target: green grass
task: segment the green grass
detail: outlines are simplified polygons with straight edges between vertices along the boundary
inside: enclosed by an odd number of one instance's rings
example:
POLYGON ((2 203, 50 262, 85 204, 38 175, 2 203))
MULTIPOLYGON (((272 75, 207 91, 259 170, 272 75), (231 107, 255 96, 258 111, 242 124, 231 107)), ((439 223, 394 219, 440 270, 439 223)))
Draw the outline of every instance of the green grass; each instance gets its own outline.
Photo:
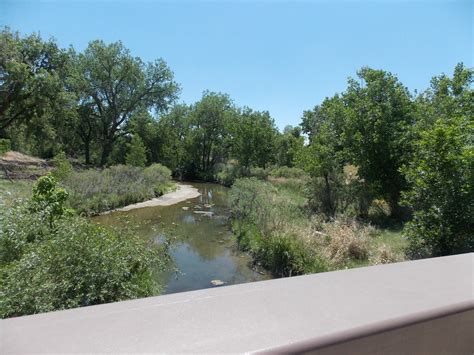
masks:
POLYGON ((404 251, 408 245, 407 238, 403 237, 401 228, 391 229, 386 228, 384 229, 378 229, 379 231, 378 235, 374 240, 374 247, 378 247, 384 244, 390 247, 395 253, 400 254, 404 254, 404 251))

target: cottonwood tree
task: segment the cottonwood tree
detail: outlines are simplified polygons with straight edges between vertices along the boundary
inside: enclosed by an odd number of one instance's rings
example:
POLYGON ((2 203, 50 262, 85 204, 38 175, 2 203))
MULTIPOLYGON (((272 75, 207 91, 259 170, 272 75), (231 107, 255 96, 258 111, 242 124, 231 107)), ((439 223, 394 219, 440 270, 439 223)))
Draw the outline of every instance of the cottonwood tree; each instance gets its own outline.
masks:
POLYGON ((399 203, 401 192, 407 187, 405 178, 399 169, 410 157, 411 152, 412 134, 411 128, 414 123, 412 99, 407 89, 398 81, 397 77, 386 71, 363 68, 358 73, 359 80, 350 79, 348 88, 344 95, 345 104, 348 109, 346 113, 347 117, 344 124, 344 143, 350 156, 350 160, 358 167, 359 176, 372 186, 377 195, 385 199, 390 206, 392 216, 401 218, 402 212, 399 203))
POLYGON ((257 166, 264 169, 273 159, 274 151, 276 143, 276 138, 278 133, 274 121, 267 111, 262 112, 254 111, 249 108, 244 108, 230 124, 231 136, 231 145, 232 157, 238 160, 240 166, 247 172, 251 166, 257 166))
POLYGON ((179 90, 178 86, 173 80, 173 74, 164 61, 160 59, 145 64, 139 57, 133 57, 120 41, 106 45, 103 41, 96 40, 89 43, 85 51, 77 56, 76 65, 77 70, 72 83, 80 98, 80 105, 90 108, 90 116, 84 119, 92 119, 96 122, 98 129, 98 140, 101 147, 100 165, 106 165, 116 139, 128 133, 128 123, 133 114, 138 111, 154 108, 158 112, 164 112, 176 98, 179 90))
POLYGON ((472 86, 474 79, 474 71, 458 63, 451 78, 445 75, 433 78, 430 88, 421 97, 419 103, 421 107, 418 111, 421 115, 417 129, 419 133, 416 140, 413 158, 403 170, 411 188, 404 193, 404 203, 413 210, 413 218, 407 225, 405 231, 410 241, 410 249, 412 256, 438 256, 474 250, 474 93, 472 86))
POLYGON ((0 134, 5 135, 5 129, 14 123, 18 124, 40 118, 46 114, 54 114, 61 110, 68 98, 64 88, 64 79, 67 74, 69 66, 69 56, 67 52, 59 48, 53 40, 43 41, 37 33, 22 38, 17 32, 13 32, 5 27, 0 33, 0 134))
POLYGON ((229 132, 228 128, 229 122, 235 118, 236 112, 233 104, 229 96, 221 93, 204 92, 202 99, 193 105, 189 116, 190 122, 190 144, 191 154, 195 160, 198 174, 204 178, 211 178, 214 172, 214 168, 217 163, 227 157, 229 146, 229 132))

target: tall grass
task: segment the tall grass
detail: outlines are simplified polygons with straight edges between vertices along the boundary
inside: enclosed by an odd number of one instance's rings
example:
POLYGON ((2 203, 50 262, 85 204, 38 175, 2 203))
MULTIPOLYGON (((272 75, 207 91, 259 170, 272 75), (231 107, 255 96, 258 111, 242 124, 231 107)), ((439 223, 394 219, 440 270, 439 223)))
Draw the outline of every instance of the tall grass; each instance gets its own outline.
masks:
POLYGON ((171 177, 171 171, 158 163, 144 169, 136 167, 121 165, 114 166, 101 170, 94 170, 92 169, 69 174, 61 183, 70 194, 70 200, 71 207, 81 213, 89 215, 95 214, 134 203, 150 199, 161 195, 172 188, 171 177))
POLYGON ((365 265, 384 263, 402 260, 402 255, 386 244, 380 245, 379 231, 369 224, 360 222, 353 218, 338 217, 330 220, 309 214, 302 186, 287 182, 294 180, 276 181, 272 183, 251 178, 237 179, 231 190, 232 226, 240 248, 248 252, 253 256, 255 263, 263 267, 279 277, 326 271, 365 265))

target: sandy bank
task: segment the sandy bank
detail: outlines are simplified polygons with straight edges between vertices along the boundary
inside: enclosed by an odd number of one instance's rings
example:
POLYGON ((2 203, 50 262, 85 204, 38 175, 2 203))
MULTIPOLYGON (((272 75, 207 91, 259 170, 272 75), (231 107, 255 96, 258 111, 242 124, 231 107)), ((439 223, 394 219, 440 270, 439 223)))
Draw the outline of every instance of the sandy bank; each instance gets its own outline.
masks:
POLYGON ((134 209, 146 207, 163 206, 167 206, 179 203, 188 199, 195 198, 200 196, 198 189, 190 185, 177 184, 177 188, 175 191, 167 193, 157 198, 142 202, 133 204, 120 208, 114 210, 107 213, 118 211, 128 211, 134 209))

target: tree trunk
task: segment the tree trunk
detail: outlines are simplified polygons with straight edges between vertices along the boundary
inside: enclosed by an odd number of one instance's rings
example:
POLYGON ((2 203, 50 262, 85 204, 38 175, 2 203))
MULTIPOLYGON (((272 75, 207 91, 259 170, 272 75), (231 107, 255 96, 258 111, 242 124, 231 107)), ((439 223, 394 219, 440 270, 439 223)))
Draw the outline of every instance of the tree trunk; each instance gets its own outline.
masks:
POLYGON ((107 164, 108 160, 109 157, 112 151, 112 148, 113 142, 109 139, 105 141, 102 146, 102 151, 100 164, 101 166, 105 166, 107 164))
POLYGON ((84 151, 85 157, 85 163, 86 165, 90 165, 90 140, 86 140, 88 141, 84 142, 84 147, 85 153, 84 151))

